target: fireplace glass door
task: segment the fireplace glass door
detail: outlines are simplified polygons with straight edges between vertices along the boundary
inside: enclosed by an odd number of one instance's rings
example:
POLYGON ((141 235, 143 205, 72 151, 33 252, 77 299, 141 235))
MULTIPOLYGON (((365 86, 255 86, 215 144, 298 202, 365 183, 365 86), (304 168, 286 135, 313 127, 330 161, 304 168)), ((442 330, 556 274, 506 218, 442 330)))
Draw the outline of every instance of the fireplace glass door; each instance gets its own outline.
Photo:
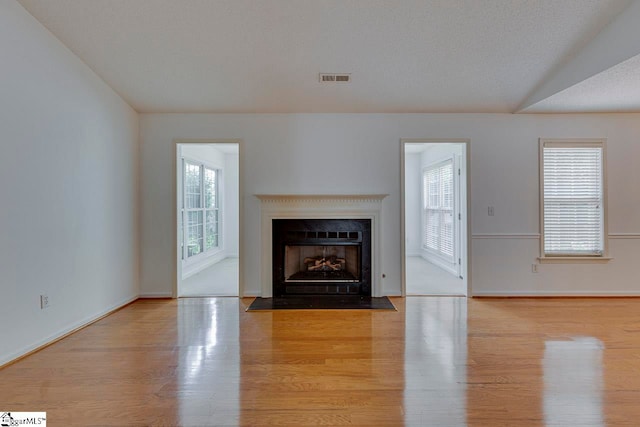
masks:
POLYGON ((273 296, 296 295, 371 295, 371 219, 331 219, 274 219, 272 224, 273 238, 273 296))

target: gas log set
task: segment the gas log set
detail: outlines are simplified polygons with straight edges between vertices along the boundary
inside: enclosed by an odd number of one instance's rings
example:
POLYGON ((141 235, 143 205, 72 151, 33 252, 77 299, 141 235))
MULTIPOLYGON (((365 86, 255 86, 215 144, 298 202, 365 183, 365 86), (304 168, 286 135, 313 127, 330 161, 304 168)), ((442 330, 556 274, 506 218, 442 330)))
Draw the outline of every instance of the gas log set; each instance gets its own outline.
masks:
POLYGON ((327 258, 323 256, 317 256, 315 257, 307 257, 304 259, 304 263, 306 266, 308 271, 337 271, 344 270, 346 261, 344 258, 331 257, 327 258))

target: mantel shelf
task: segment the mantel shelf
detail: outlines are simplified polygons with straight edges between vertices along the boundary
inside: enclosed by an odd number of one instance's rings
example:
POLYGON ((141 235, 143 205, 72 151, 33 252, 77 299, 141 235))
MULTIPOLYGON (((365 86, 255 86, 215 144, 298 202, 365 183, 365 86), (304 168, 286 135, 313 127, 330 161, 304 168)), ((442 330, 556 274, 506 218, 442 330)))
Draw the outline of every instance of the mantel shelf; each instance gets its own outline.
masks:
POLYGON ((298 203, 307 201, 310 202, 334 202, 338 201, 343 203, 346 202, 380 202, 389 195, 387 194, 255 194, 256 197, 265 203, 277 203, 296 202, 298 203))

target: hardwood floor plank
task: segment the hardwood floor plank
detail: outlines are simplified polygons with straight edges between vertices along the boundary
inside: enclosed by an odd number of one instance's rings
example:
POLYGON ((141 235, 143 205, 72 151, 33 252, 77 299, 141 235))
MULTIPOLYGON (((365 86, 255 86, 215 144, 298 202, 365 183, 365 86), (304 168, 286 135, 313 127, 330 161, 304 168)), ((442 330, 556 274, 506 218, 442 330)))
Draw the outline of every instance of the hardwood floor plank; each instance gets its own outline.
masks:
POLYGON ((273 425, 428 426, 517 426, 636 425, 640 415, 640 299, 472 299, 439 297, 393 298, 398 312, 350 310, 334 311, 244 312, 251 299, 223 298, 139 301, 46 348, 0 370, 0 411, 46 411, 49 425, 100 425, 269 426, 273 425))

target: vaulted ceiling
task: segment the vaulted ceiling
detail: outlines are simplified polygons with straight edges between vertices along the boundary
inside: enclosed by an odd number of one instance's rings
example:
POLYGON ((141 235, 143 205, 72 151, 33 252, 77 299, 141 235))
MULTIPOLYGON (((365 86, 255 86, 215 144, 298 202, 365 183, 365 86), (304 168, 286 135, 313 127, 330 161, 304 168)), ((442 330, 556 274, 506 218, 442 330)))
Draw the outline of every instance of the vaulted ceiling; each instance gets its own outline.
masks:
POLYGON ((139 112, 335 112, 596 112, 640 111, 640 0, 214 0, 18 0, 22 5, 139 112), (319 83, 318 73, 351 73, 351 83, 319 83))

